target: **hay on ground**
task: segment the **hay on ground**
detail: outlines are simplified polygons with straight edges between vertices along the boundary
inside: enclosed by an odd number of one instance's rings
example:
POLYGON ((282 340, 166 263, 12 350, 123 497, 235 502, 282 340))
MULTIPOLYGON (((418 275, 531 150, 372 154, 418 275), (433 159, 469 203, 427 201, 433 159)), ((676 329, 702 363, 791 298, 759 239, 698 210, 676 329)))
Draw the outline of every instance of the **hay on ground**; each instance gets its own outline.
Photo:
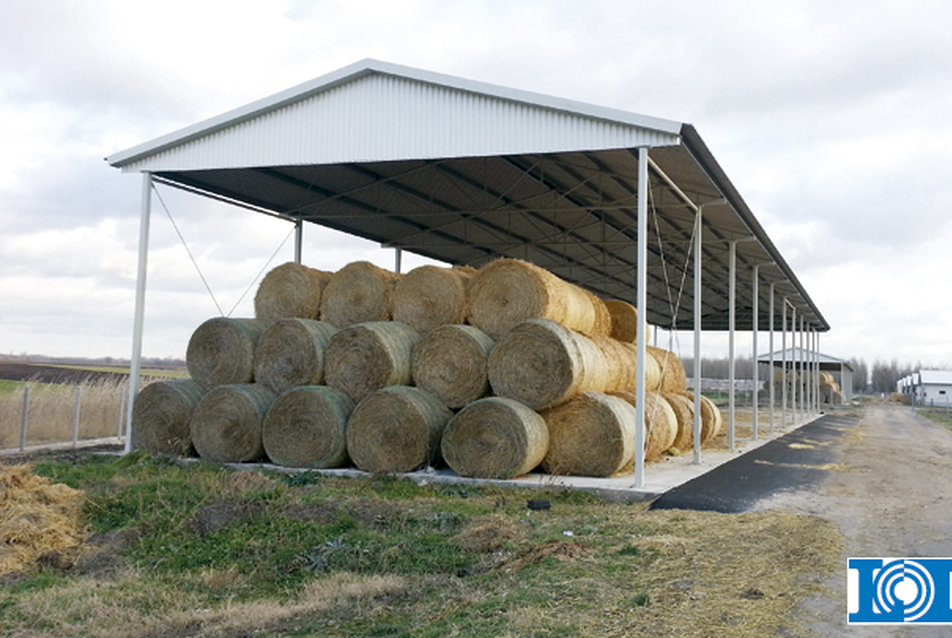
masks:
POLYGON ((446 325, 435 328, 423 336, 413 349, 411 371, 414 384, 431 392, 450 408, 460 408, 488 394, 489 390, 488 369, 488 358, 494 344, 493 340, 476 327, 467 325, 446 325))
POLYGON ((337 332, 337 328, 329 323, 311 319, 293 318, 285 318, 274 322, 266 329, 258 340, 255 351, 254 377, 256 382, 268 388, 277 395, 297 386, 314 385, 322 384, 324 377, 324 353, 332 336, 337 332))
POLYGON ((207 393, 195 409, 190 425, 190 431, 193 444, 200 457, 212 462, 231 463, 247 462, 261 458, 265 454, 262 442, 262 423, 275 398, 274 394, 260 384, 234 384, 217 387, 207 393))
POLYGON ((523 475, 531 471, 541 463, 548 449, 549 433, 545 422, 539 414, 515 400, 499 397, 488 397, 471 403, 458 412, 451 420, 443 434, 442 447, 443 456, 449 466, 461 476, 481 478, 508 479, 523 475))
POLYGON ((420 334, 411 327, 400 322, 369 322, 348 327, 332 336, 325 352, 325 384, 346 392, 356 404, 370 393, 388 386, 397 385, 409 385, 412 379, 411 372, 412 350, 420 339, 420 334))
POLYGON ((0 466, 0 576, 30 570, 40 557, 51 552, 63 552, 79 546, 84 538, 82 516, 85 499, 84 492, 53 482, 48 478, 35 476, 30 465, 0 466))
MULTIPOLYGON (((644 413, 645 433, 645 460, 651 462, 660 460, 665 451, 671 448, 676 438, 678 431, 678 423, 676 415, 668 402, 657 392, 645 392, 645 409, 644 413)), ((620 391, 611 394, 627 401, 632 407, 637 407, 636 394, 631 391, 620 391)))
POLYGON ((420 388, 404 386, 391 386, 374 392, 361 401, 353 411, 348 421, 346 434, 348 454, 358 468, 371 473, 399 473, 413 471, 422 467, 435 465, 440 458, 440 443, 443 431, 452 414, 434 395, 420 388))
POLYGON ((675 353, 665 349, 647 345, 646 350, 657 362, 661 372, 660 391, 667 393, 682 393, 687 391, 687 380, 685 371, 682 362, 675 353))
POLYGON ((188 371, 192 379, 206 390, 221 385, 251 383, 254 378, 254 351, 258 340, 264 329, 264 323, 256 319, 216 317, 203 322, 193 333, 187 346, 186 359, 188 371))
POLYGON ((635 451, 635 432, 637 415, 633 406, 620 398, 597 392, 585 392, 556 407, 540 412, 549 429, 549 448, 541 466, 551 474, 581 476, 610 477, 632 466, 635 451))
POLYGON ((174 379, 153 382, 143 388, 135 399, 132 417, 132 447, 153 453, 177 456, 190 456, 193 452, 190 431, 190 422, 193 412, 206 392, 192 379, 174 379))
POLYGON ((342 329, 359 323, 391 320, 393 310, 393 290, 401 276, 364 260, 348 264, 332 275, 323 291, 321 305, 321 319, 342 329))
POLYGON ((523 321, 540 318, 549 318, 571 329, 593 336, 608 336, 611 330, 611 318, 606 307, 594 294, 563 280, 546 270, 528 262, 515 259, 498 259, 481 268, 471 280, 468 293, 468 321, 494 338, 498 338, 523 321))
POLYGON ((312 268, 293 262, 289 262, 278 266, 268 272, 259 285, 254 299, 255 317, 267 325, 280 319, 294 317, 309 319, 318 319, 323 291, 331 277, 331 273, 312 268))
POLYGON ((682 393, 666 392, 661 392, 662 395, 672 408, 677 418, 678 428, 678 432, 672 447, 680 451, 686 451, 693 448, 694 402, 682 393))
POLYGON ((466 289, 471 276, 471 269, 453 268, 446 268, 430 265, 425 265, 412 270, 402 277, 395 286, 393 300, 393 319, 408 324, 418 331, 424 333, 442 325, 464 323, 466 316, 466 289))
POLYGON ((325 469, 343 466, 348 460, 346 441, 346 424, 354 408, 354 403, 346 394, 332 387, 315 385, 296 387, 280 395, 269 410, 263 423, 262 441, 265 452, 272 462, 282 466, 325 469))

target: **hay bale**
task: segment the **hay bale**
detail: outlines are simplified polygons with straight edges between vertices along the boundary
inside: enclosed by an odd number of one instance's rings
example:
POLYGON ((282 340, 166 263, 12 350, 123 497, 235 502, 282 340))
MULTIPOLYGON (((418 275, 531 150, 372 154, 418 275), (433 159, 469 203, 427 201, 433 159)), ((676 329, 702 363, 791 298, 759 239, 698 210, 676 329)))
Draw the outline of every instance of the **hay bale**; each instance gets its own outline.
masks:
POLYGON ((685 371, 682 363, 675 353, 664 349, 648 345, 646 345, 646 350, 657 362, 661 372, 660 391, 667 393, 682 393, 687 391, 687 380, 685 371))
MULTIPOLYGON (((629 375, 620 385, 622 389, 631 390, 637 388, 637 344, 613 340, 609 340, 615 349, 622 349, 624 358, 627 363, 625 368, 629 375)), ((658 391, 662 378, 661 370, 655 359, 646 351, 644 363, 645 389, 649 392, 658 391)))
POLYGON ((461 408, 489 393, 488 368, 488 357, 494 345, 493 340, 476 327, 465 325, 443 325, 425 334, 415 346, 412 353, 411 372, 414 384, 433 393, 449 408, 461 408))
POLYGON ((819 380, 820 384, 829 384, 831 385, 835 383, 835 378, 833 374, 829 372, 825 371, 820 371, 819 376, 819 380))
POLYGON ((343 392, 327 386, 308 385, 294 388, 280 395, 275 401, 265 417, 262 428, 262 443, 267 456, 276 464, 285 466, 323 469, 343 466, 348 460, 346 441, 346 424, 354 408, 354 402, 343 392))
POLYGON ((257 319, 216 317, 203 322, 193 333, 187 346, 186 359, 188 371, 192 379, 206 390, 222 385, 250 383, 254 380, 254 351, 258 340, 264 329, 264 323, 257 319))
POLYGON ((435 465, 440 458, 440 444, 443 431, 452 414, 434 395, 420 388, 401 386, 391 386, 371 393, 356 406, 347 423, 346 437, 348 453, 355 464, 361 470, 373 473, 396 473, 409 472, 428 465, 435 465))
POLYGON ((498 259, 481 268, 471 280, 468 293, 468 321, 496 339, 521 322, 532 319, 548 318, 587 335, 608 336, 611 330, 611 318, 603 303, 593 294, 575 285, 562 280, 546 270, 528 262, 515 259, 498 259))
POLYGON ((321 303, 321 319, 342 329, 358 323, 391 320, 393 310, 393 290, 401 275, 379 267, 367 261, 359 261, 348 264, 332 275, 323 291, 321 303))
POLYGON ((262 426, 265 416, 275 400, 274 394, 260 384, 233 384, 216 387, 203 397, 194 411, 190 424, 190 433, 193 444, 200 457, 212 462, 237 463, 255 460, 265 455, 262 440, 262 426))
POLYGON ((332 336, 337 332, 337 328, 329 323, 311 319, 285 318, 274 322, 262 333, 256 345, 254 357, 254 380, 278 395, 294 387, 321 384, 324 378, 324 353, 332 336))
POLYGON ((707 443, 719 434, 723 427, 723 417, 720 409, 711 399, 702 394, 700 398, 701 402, 702 427, 701 438, 702 445, 707 443))
MULTIPOLYGON (((677 436, 678 430, 677 416, 669 403, 657 392, 646 392, 644 418, 646 434, 645 441, 645 460, 651 462, 660 460, 664 452, 671 448, 677 436)), ((629 390, 610 393, 624 400, 632 406, 637 408, 636 394, 629 390)))
POLYGON ((677 435, 674 442, 671 447, 681 451, 686 451, 693 448, 694 401, 681 393, 669 392, 662 391, 661 395, 671 406, 676 416, 678 427, 677 435))
POLYGON ((412 350, 420 339, 419 333, 411 327, 400 322, 369 322, 348 327, 333 335, 325 351, 325 384, 345 392, 357 404, 370 393, 388 386, 397 385, 409 385, 412 381, 411 370, 412 350))
POLYGON ((414 269, 401 278, 395 287, 393 297, 393 319, 408 324, 418 331, 423 333, 442 325, 464 323, 466 316, 466 289, 471 276, 471 269, 453 268, 445 268, 429 265, 425 265, 414 269))
POLYGON ((514 400, 500 397, 488 397, 471 403, 458 412, 448 424, 442 438, 442 454, 448 465, 461 476, 481 478, 508 479, 526 474, 540 464, 547 451, 549 443, 549 432, 543 418, 526 406, 514 400))
POLYGON ((541 465, 549 474, 606 477, 616 475, 632 463, 635 452, 636 413, 634 407, 620 398, 597 392, 585 392, 558 406, 541 412, 549 431, 549 447, 541 465))
POLYGON ((132 418, 132 448, 145 450, 151 453, 179 456, 189 456, 192 452, 192 444, 190 432, 190 422, 193 412, 206 392, 192 379, 175 379, 150 383, 140 391, 134 402, 132 418))
POLYGON ((293 262, 289 262, 278 266, 268 272, 259 285, 254 299, 255 317, 267 325, 280 319, 294 317, 309 319, 318 319, 319 315, 323 291, 331 277, 331 273, 312 268, 293 262))
MULTIPOLYGON (((611 321, 611 329, 610 334, 611 338, 624 342, 631 343, 635 343, 637 339, 637 311, 636 307, 624 301, 612 299, 603 302, 609 314, 611 321)), ((645 336, 646 342, 648 337, 648 328, 646 325, 646 332, 645 336)))

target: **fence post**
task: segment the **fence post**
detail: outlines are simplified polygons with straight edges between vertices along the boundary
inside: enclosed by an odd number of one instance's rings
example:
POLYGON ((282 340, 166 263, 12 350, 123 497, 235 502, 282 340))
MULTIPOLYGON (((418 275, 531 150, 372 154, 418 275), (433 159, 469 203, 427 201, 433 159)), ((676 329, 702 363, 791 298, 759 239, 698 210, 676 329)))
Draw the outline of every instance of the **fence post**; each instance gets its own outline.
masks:
POLYGON ((19 451, 23 451, 25 447, 28 416, 29 392, 29 386, 24 386, 24 394, 23 407, 21 419, 20 444, 19 451))
POLYGON ((77 447, 80 421, 81 399, 82 386, 78 385, 76 388, 76 395, 74 416, 73 429, 73 438, 72 443, 74 448, 77 447))

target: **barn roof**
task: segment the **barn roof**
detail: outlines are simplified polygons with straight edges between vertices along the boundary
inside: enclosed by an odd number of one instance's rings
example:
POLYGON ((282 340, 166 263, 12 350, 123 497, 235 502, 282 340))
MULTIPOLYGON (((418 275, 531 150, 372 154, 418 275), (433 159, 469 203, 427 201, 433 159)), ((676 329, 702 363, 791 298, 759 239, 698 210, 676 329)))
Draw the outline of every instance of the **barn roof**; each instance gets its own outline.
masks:
POLYGON ((829 330, 828 324, 692 125, 370 60, 365 60, 285 91, 106 158, 109 164, 128 172, 150 172, 158 181, 290 220, 311 222, 450 263, 479 266, 501 255, 529 260, 606 298, 620 298, 635 304, 637 148, 649 148, 648 322, 668 328, 689 329, 693 326, 692 249, 695 210, 703 204, 702 328, 720 330, 728 328, 729 288, 728 247, 734 241, 737 263, 737 329, 752 328, 753 289, 750 271, 758 265, 760 327, 767 326, 769 282, 816 331, 829 330))

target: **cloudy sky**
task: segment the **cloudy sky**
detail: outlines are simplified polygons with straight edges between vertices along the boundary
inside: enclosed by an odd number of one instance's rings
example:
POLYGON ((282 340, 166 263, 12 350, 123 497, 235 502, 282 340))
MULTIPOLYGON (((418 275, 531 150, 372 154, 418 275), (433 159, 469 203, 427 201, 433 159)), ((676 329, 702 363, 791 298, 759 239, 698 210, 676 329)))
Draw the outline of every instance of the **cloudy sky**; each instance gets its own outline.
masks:
MULTIPOLYGON (((952 3, 942 1, 748 0, 586 0, 201 0, 150 2, 131 0, 4 0, 0 13, 0 353, 128 357, 131 351, 141 181, 107 166, 103 157, 368 57, 693 124, 834 329, 821 340, 821 350, 835 356, 952 366, 952 3)), ((221 313, 250 317, 254 288, 264 268, 293 258, 289 224, 211 203, 161 186, 153 210, 144 356, 182 358, 190 334, 204 319, 221 313), (191 263, 181 234, 215 298, 191 263)), ((305 264, 331 270, 358 258, 393 267, 393 252, 309 226, 305 234, 305 264)), ((404 270, 424 262, 405 257, 404 270)))

